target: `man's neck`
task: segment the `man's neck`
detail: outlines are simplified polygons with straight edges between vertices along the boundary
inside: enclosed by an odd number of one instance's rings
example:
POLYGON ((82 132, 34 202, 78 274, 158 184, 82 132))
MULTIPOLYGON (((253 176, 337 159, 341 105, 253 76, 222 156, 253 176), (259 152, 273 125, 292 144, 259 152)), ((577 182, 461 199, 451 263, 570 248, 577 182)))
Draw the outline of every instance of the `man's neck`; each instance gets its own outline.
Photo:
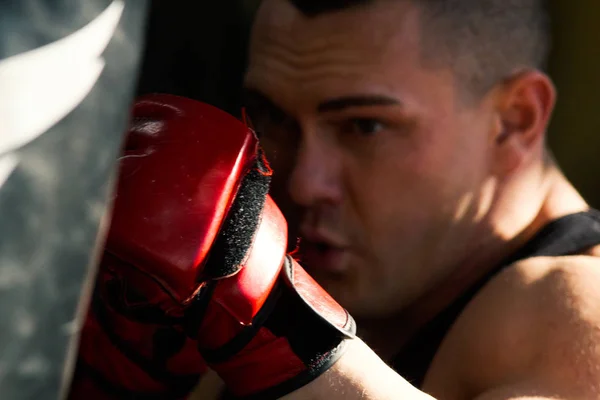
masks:
POLYGON ((557 168, 552 168, 548 173, 548 189, 540 202, 540 206, 536 208, 537 212, 519 232, 508 239, 490 235, 481 235, 477 246, 452 269, 449 275, 411 305, 397 314, 388 318, 370 319, 358 319, 358 325, 361 329, 359 334, 383 359, 389 362, 422 328, 485 276, 491 273, 520 248, 524 245, 544 226, 551 221, 565 215, 585 210, 588 206, 578 193, 564 177, 557 168))
POLYGON ((526 242, 532 236, 524 231, 523 236, 508 242, 481 242, 477 251, 454 268, 452 273, 421 297, 399 313, 388 318, 372 319, 357 319, 360 337, 375 350, 381 358, 388 362, 392 360, 408 342, 418 335, 420 330, 444 310, 456 301, 470 288, 486 275, 492 273, 501 263, 526 242))

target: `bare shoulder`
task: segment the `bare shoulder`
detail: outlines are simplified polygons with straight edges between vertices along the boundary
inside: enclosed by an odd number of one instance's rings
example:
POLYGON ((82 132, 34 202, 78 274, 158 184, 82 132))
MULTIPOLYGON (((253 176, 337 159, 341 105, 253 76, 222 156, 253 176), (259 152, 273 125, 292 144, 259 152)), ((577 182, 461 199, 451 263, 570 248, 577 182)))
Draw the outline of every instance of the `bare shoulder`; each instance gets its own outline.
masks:
POLYGON ((479 294, 474 300, 470 308, 475 311, 482 308, 494 311, 492 315, 497 318, 511 318, 515 314, 521 314, 525 313, 528 318, 535 316, 539 317, 549 313, 562 315, 563 312, 576 313, 582 317, 597 317, 600 310, 598 303, 600 299, 600 257, 586 256, 565 256, 563 257, 538 257, 521 261, 508 267, 496 276, 479 294), (528 315, 531 311, 536 315, 528 315), (595 313, 588 314, 591 310, 595 313))
POLYGON ((569 391, 576 390, 599 390, 600 374, 600 258, 589 256, 571 256, 567 257, 542 257, 525 260, 508 267, 483 288, 456 322, 443 343, 430 371, 427 383, 435 390, 455 391, 457 397, 465 396, 474 397, 500 384, 524 382, 534 377, 545 385, 558 387, 551 390, 560 391, 563 386, 570 386, 569 391))
MULTIPOLYGON (((521 322, 530 329, 540 324, 552 321, 565 323, 558 331, 572 328, 574 322, 600 322, 600 258, 589 256, 565 256, 563 257, 540 257, 524 260, 506 268, 485 287, 471 305, 473 317, 486 309, 490 316, 489 322, 507 324, 516 319, 525 318, 529 323, 521 322)), ((551 328, 544 325, 539 328, 551 328)))

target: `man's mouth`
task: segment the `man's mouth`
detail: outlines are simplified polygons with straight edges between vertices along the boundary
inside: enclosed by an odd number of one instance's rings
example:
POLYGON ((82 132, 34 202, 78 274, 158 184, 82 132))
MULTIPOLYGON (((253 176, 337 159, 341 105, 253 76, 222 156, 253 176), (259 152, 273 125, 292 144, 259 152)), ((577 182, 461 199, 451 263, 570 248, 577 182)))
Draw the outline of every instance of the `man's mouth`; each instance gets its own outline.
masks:
POLYGON ((345 271, 347 263, 347 248, 333 245, 325 241, 312 241, 304 238, 300 244, 301 263, 305 265, 309 271, 318 275, 322 272, 329 274, 341 274, 345 271))

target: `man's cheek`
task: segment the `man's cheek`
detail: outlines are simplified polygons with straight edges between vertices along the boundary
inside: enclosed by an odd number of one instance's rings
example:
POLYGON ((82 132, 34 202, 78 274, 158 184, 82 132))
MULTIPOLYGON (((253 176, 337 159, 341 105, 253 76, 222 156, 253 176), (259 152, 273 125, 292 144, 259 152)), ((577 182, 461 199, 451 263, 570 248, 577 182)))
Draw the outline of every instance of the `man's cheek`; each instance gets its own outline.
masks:
POLYGON ((272 165, 273 171, 274 171, 270 191, 271 196, 282 212, 287 222, 288 228, 288 250, 293 251, 297 246, 299 234, 300 222, 302 217, 300 208, 292 201, 288 191, 288 179, 289 175, 283 174, 272 165))

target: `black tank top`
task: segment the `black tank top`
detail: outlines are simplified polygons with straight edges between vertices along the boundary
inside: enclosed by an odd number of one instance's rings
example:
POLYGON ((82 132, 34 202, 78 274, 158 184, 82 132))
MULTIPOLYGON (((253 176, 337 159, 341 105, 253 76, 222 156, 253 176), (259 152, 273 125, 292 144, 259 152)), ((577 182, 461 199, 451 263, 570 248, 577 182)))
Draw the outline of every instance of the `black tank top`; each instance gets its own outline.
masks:
POLYGON ((549 223, 527 243, 464 293, 448 307, 422 328, 394 359, 392 366, 401 376, 417 387, 421 387, 426 373, 443 339, 459 315, 480 289, 494 277, 501 270, 519 260, 540 256, 562 256, 579 254, 596 245, 600 244, 600 212, 596 210, 568 215, 549 223))

